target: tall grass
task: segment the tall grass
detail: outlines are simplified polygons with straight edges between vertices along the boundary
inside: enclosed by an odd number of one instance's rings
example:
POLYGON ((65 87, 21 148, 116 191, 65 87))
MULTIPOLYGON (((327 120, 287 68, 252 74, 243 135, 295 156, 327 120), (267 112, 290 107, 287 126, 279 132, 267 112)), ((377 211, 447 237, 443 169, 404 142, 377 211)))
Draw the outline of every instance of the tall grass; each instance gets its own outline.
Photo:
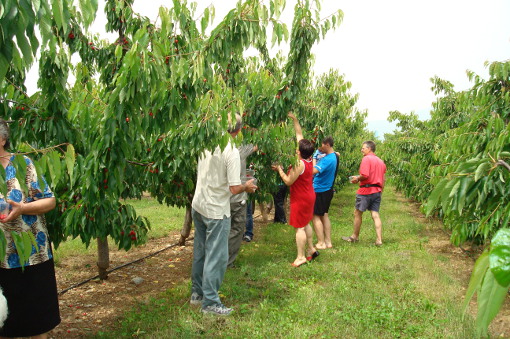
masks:
POLYGON ((462 287, 466 284, 448 265, 437 265, 439 258, 429 253, 423 245, 422 229, 426 226, 414 217, 411 208, 398 200, 395 194, 389 189, 384 192, 381 212, 384 245, 380 248, 374 246, 375 235, 369 213, 365 214, 359 243, 352 244, 341 241, 341 236, 351 235, 354 191, 351 186, 336 194, 330 211, 333 227, 334 249, 324 250, 314 262, 295 269, 290 264, 295 256, 294 230, 289 225, 269 224, 257 233, 255 241, 244 245, 236 262, 237 267, 227 271, 221 292, 222 300, 226 305, 234 307, 235 311, 230 317, 222 318, 202 315, 200 311, 189 304, 189 283, 179 285, 156 298, 142 303, 124 315, 119 325, 97 334, 97 338, 129 338, 136 336, 147 338, 305 338, 470 338, 475 336, 472 319, 461 320, 462 287))

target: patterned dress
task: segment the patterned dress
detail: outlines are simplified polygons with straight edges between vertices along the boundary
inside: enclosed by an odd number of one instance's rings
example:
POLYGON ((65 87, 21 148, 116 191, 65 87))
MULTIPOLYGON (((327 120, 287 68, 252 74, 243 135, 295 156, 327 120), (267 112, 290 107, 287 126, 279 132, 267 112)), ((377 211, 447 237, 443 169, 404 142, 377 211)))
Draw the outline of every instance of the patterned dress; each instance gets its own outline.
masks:
POLYGON ((290 225, 296 228, 300 228, 304 227, 312 220, 315 200, 315 193, 313 187, 313 165, 312 160, 301 160, 305 166, 304 170, 290 187, 290 225))
MULTIPOLYGON (((39 248, 37 250, 32 244, 32 252, 28 262, 23 265, 24 266, 39 264, 52 258, 51 249, 49 245, 48 234, 44 215, 22 215, 15 220, 7 223, 0 222, 0 228, 4 233, 7 243, 7 249, 5 258, 0 263, 0 268, 14 268, 21 267, 19 259, 11 232, 27 231, 31 231, 35 238, 39 248)), ((38 177, 35 167, 31 159, 25 156, 26 169, 25 182, 28 192, 28 196, 26 196, 16 176, 16 169, 13 164, 14 154, 10 159, 8 166, 6 168, 6 176, 7 194, 0 193, 0 202, 4 202, 7 198, 18 203, 20 202, 29 203, 38 199, 55 197, 43 177, 38 177)))

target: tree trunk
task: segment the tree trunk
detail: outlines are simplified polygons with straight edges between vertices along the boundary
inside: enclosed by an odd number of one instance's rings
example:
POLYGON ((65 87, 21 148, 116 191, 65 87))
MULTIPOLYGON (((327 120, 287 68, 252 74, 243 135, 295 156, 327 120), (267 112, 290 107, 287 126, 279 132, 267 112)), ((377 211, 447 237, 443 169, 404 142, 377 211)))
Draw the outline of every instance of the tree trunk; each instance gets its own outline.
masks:
POLYGON ((186 239, 189 237, 191 230, 192 224, 191 209, 191 205, 187 205, 186 208, 185 218, 184 221, 183 226, 181 230, 181 237, 178 244, 184 247, 186 239))
POLYGON ((102 280, 106 280, 108 277, 107 269, 109 268, 109 254, 108 241, 106 237, 104 238, 97 238, 97 242, 98 260, 97 262, 99 278, 102 280))
POLYGON ((266 204, 265 202, 261 202, 260 204, 259 202, 259 207, 262 217, 263 222, 268 222, 269 218, 268 217, 268 213, 267 209, 266 204))

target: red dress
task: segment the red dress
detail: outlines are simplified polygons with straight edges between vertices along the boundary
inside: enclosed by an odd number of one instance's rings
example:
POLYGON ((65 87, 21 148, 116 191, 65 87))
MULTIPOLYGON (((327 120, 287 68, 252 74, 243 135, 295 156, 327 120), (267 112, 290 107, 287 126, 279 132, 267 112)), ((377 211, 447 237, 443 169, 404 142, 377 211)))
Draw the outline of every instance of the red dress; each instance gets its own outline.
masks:
POLYGON ((311 160, 299 160, 304 163, 305 167, 303 172, 290 187, 290 225, 296 228, 303 228, 312 220, 315 200, 315 193, 313 187, 313 164, 311 160))

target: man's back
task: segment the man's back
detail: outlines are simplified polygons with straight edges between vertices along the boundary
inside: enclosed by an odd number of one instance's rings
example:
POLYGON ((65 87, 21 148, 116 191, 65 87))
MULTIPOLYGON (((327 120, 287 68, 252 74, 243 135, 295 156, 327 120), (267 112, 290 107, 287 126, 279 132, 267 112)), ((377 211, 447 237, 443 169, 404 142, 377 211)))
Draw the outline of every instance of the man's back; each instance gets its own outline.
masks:
POLYGON ((214 219, 221 219, 225 216, 230 217, 230 199, 231 193, 228 186, 240 185, 240 167, 239 154, 238 150, 229 143, 223 151, 218 147, 213 152, 205 151, 198 161, 198 171, 196 189, 192 204, 192 207, 203 216, 214 219))

